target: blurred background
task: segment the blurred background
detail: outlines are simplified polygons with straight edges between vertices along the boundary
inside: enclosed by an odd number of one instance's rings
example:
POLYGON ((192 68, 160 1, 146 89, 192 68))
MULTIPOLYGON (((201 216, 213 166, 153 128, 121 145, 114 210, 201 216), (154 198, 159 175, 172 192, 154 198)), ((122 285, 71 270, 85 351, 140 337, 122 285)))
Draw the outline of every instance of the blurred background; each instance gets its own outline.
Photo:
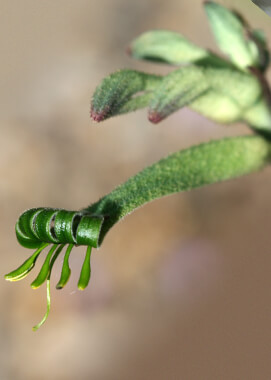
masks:
MULTIPOLYGON (((93 202, 138 171, 167 154, 200 142, 222 137, 250 133, 244 125, 219 126, 186 108, 157 125, 148 123, 145 110, 96 124, 89 119, 89 107, 91 96, 96 86, 104 76, 120 68, 133 68, 164 74, 168 67, 133 61, 124 53, 130 41, 144 31, 157 28, 179 31, 197 44, 216 50, 200 0, 187 1, 175 0, 59 0, 55 1, 15 0, 0 0, 1 81, 0 195, 1 207, 0 230, 1 258, 0 379, 47 379, 140 380, 189 379, 271 379, 271 234, 270 169, 243 178, 158 200, 140 209, 112 229, 99 250, 92 250, 92 282, 83 293, 75 288, 86 249, 75 248, 71 256, 72 275, 69 283, 61 292, 53 289, 60 276, 61 260, 55 265, 52 275, 52 307, 49 319, 38 332, 33 333, 31 327, 41 319, 46 309, 46 286, 34 291, 29 286, 40 265, 23 282, 9 283, 3 280, 3 275, 21 264, 31 252, 18 245, 13 230, 19 214, 27 208, 45 206, 79 209, 93 202)), ((220 0, 223 5, 237 7, 254 27, 262 27, 271 37, 271 19, 249 0, 220 0)))
POLYGON ((270 0, 252 0, 253 2, 263 10, 270 16, 271 14, 271 4, 270 0))

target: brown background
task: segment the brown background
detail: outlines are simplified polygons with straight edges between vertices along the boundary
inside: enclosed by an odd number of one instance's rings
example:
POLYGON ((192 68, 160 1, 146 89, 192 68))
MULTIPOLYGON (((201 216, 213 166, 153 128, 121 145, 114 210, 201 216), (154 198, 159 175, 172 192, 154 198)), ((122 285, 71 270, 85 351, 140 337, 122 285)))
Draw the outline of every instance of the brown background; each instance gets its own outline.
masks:
MULTIPOLYGON (((271 235, 270 168, 261 173, 153 202, 130 216, 111 231, 99 251, 93 250, 91 283, 85 292, 79 292, 76 287, 84 252, 80 247, 74 250, 71 258, 72 276, 69 284, 60 292, 52 288, 52 309, 48 322, 34 334, 30 328, 41 319, 46 307, 45 286, 34 292, 29 286, 35 272, 23 281, 13 284, 1 280, 0 355, 0 379, 91 379, 95 380, 204 379, 271 379, 271 235)), ((0 0, 0 38, 1 42, 0 81, 1 127, 0 150, 0 186, 1 216, 0 220, 1 270, 2 275, 19 265, 31 253, 17 244, 14 233, 14 225, 19 214, 25 209, 37 206, 47 206, 77 209, 91 203, 145 166, 172 152, 209 139, 248 133, 245 125, 219 126, 185 108, 157 126, 147 122, 146 110, 109 120, 99 125, 92 123, 89 117, 89 101, 95 87, 104 76, 119 68, 129 67, 155 72, 166 72, 166 67, 133 61, 123 53, 130 41, 145 30, 161 28, 179 31, 200 45, 216 49, 202 7, 202 1, 160 0, 47 0, 0 0)), ((248 0, 238 1, 238 8, 256 28, 260 26, 271 36, 271 19, 248 0)), ((58 281, 61 263, 60 259, 52 275, 53 285, 58 281)), ((225 0, 223 4, 237 6, 234 0, 225 0)))

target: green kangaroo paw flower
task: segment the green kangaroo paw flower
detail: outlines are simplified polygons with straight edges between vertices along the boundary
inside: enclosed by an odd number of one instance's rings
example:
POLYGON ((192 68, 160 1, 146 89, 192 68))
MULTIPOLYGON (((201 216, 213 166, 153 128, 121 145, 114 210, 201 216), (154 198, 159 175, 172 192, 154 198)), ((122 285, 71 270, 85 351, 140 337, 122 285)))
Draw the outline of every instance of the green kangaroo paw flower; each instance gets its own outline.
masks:
POLYGON ((9 273, 4 276, 6 280, 11 281, 18 281, 26 277, 33 268, 34 268, 36 260, 42 251, 48 244, 49 243, 42 243, 44 244, 39 243, 41 244, 40 248, 37 249, 21 266, 9 273))
POLYGON ((237 12, 231 11, 213 1, 205 1, 206 13, 217 42, 222 51, 229 56, 230 60, 198 47, 178 33, 160 30, 146 32, 132 42, 129 52, 134 58, 162 62, 174 65, 185 65, 166 75, 155 75, 133 70, 120 70, 104 78, 95 91, 91 104, 91 116, 93 120, 99 122, 113 116, 149 107, 149 121, 157 123, 182 107, 187 106, 207 117, 220 123, 230 123, 243 120, 254 131, 254 135, 229 138, 203 144, 171 154, 143 170, 91 205, 78 211, 71 211, 52 208, 36 208, 25 211, 19 218, 15 228, 17 238, 22 247, 38 249, 19 268, 5 275, 5 280, 16 281, 24 278, 34 266, 37 258, 41 252, 49 243, 53 244, 48 253, 38 275, 31 285, 34 290, 47 280, 47 308, 44 317, 32 330, 36 331, 46 320, 51 309, 50 278, 53 265, 65 244, 69 244, 64 257, 61 275, 55 288, 60 289, 67 284, 71 273, 69 259, 72 248, 78 245, 88 246, 77 285, 79 290, 85 289, 90 281, 91 273, 91 250, 100 246, 108 231, 120 220, 138 208, 147 203, 162 197, 245 175, 259 170, 271 162, 271 95, 269 85, 263 73, 269 63, 268 45, 264 34, 260 31, 251 29, 247 23, 237 12))
POLYGON ((44 316, 40 322, 32 328, 33 331, 37 331, 44 323, 47 319, 49 315, 51 306, 51 302, 50 283, 50 278, 53 265, 55 261, 59 255, 62 250, 64 246, 65 245, 62 245, 58 247, 54 254, 50 262, 48 275, 47 280, 46 289, 47 287, 47 307, 46 312, 44 316))
POLYGON ((78 283, 78 289, 80 290, 84 290, 87 286, 89 282, 91 273, 91 268, 90 264, 91 252, 92 247, 88 246, 87 249, 84 261, 82 267, 79 280, 78 283))
POLYGON ((264 89, 259 79, 254 75, 229 68, 217 68, 209 66, 202 68, 207 81, 210 87, 208 91, 189 104, 190 108, 215 121, 221 123, 230 123, 238 121, 246 121, 256 129, 271 130, 271 115, 270 110, 264 96, 264 89))
POLYGON ((193 101, 208 90, 209 86, 204 75, 202 68, 195 66, 185 66, 187 67, 182 67, 172 72, 163 78, 160 84, 153 93, 149 108, 149 120, 154 123, 158 123, 159 122, 177 110, 193 101))
MULTIPOLYGON (((172 72, 163 78, 161 82, 153 92, 149 108, 149 120, 155 123, 159 122, 182 107, 186 105, 215 121, 227 123, 242 120, 245 112, 257 102, 261 98, 263 91, 260 81, 255 76, 250 73, 246 73, 234 68, 222 66, 218 67, 202 64, 203 65, 182 67, 172 72)), ((258 128, 263 127, 260 123, 258 128)), ((255 123, 254 128, 258 127, 255 123)), ((271 123, 268 127, 271 128, 271 123)))
POLYGON ((61 275, 60 279, 56 286, 56 289, 61 289, 65 286, 69 279, 70 278, 71 270, 69 266, 69 258, 71 251, 74 246, 75 245, 71 244, 69 245, 68 245, 64 258, 61 275))
POLYGON ((142 99, 142 92, 151 92, 160 81, 161 77, 157 75, 153 75, 131 70, 121 70, 114 73, 103 79, 101 83, 97 88, 94 93, 91 105, 91 117, 96 121, 101 121, 124 112, 125 106, 130 101, 130 106, 126 106, 129 111, 136 110, 142 106, 145 107, 145 98, 142 99), (139 102, 136 101, 136 95, 139 95, 139 102))

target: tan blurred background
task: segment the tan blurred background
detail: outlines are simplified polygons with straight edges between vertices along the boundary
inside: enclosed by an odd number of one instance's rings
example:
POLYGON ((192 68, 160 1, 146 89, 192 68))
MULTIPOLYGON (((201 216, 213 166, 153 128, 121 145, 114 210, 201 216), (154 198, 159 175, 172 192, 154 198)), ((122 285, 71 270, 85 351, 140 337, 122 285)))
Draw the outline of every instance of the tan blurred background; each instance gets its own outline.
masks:
MULTIPOLYGON (((57 379, 130 380, 267 379, 271 379, 271 203, 270 199, 271 183, 270 168, 260 173, 195 191, 162 199, 139 210, 111 230, 99 251, 93 250, 91 283, 85 292, 79 292, 76 287, 84 252, 81 248, 74 249, 71 259, 72 275, 69 285, 60 292, 52 288, 52 311, 47 323, 35 334, 30 328, 41 319, 46 307, 46 287, 33 291, 29 285, 37 271, 20 283, 1 282, 0 353, 0 379, 57 379)), ((0 194, 1 206, 0 233, 2 275, 19 265, 30 253, 16 242, 14 227, 17 218, 24 209, 37 206, 47 206, 77 209, 89 204, 144 167, 169 153, 202 141, 249 132, 245 126, 220 127, 185 108, 157 126, 147 122, 146 110, 109 120, 98 125, 91 122, 89 115, 89 102, 95 87, 105 75, 119 68, 129 67, 156 72, 166 72, 166 67, 133 61, 123 53, 129 42, 143 31, 158 28, 179 31, 200 45, 216 49, 202 7, 202 1, 160 0, 47 0, 0 0, 1 82, 0 194)), ((271 19, 248 0, 239 1, 225 0, 223 4, 237 7, 255 27, 261 26, 271 37, 271 19)), ((52 275, 53 285, 58 281, 61 266, 61 259, 52 275)))

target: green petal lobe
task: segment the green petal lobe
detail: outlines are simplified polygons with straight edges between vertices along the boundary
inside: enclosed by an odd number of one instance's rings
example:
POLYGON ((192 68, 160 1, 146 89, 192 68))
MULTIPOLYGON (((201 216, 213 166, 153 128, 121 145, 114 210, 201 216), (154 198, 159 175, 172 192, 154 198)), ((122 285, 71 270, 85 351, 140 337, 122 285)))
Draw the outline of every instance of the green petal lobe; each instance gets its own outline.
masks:
POLYGON ((78 289, 80 290, 84 290, 87 286, 89 282, 91 273, 90 259, 91 257, 91 248, 93 248, 89 246, 87 249, 84 261, 82 267, 79 280, 78 283, 78 289))
POLYGON ((47 307, 46 312, 44 316, 40 322, 31 329, 34 331, 36 331, 44 324, 48 317, 50 312, 51 304, 51 299, 50 284, 50 280, 52 268, 55 262, 55 261, 61 252, 64 246, 65 245, 60 245, 55 252, 50 262, 49 268, 46 285, 47 295, 47 307))
POLYGON ((5 275, 5 279, 9 281, 17 281, 22 279, 26 277, 33 268, 38 257, 42 251, 48 244, 46 242, 45 244, 41 244, 40 248, 37 249, 22 265, 13 271, 5 275))
POLYGON ((73 246, 74 245, 70 244, 67 249, 65 254, 62 269, 61 276, 59 281, 57 285, 56 284, 56 289, 62 289, 67 283, 69 279, 71 272, 71 270, 69 264, 69 257, 73 246))
POLYGON ((49 251, 44 262, 40 271, 38 275, 35 280, 31 283, 31 287, 34 289, 36 289, 42 285, 45 281, 47 278, 50 271, 50 261, 53 255, 55 250, 56 250, 57 246, 58 245, 54 244, 49 251))

